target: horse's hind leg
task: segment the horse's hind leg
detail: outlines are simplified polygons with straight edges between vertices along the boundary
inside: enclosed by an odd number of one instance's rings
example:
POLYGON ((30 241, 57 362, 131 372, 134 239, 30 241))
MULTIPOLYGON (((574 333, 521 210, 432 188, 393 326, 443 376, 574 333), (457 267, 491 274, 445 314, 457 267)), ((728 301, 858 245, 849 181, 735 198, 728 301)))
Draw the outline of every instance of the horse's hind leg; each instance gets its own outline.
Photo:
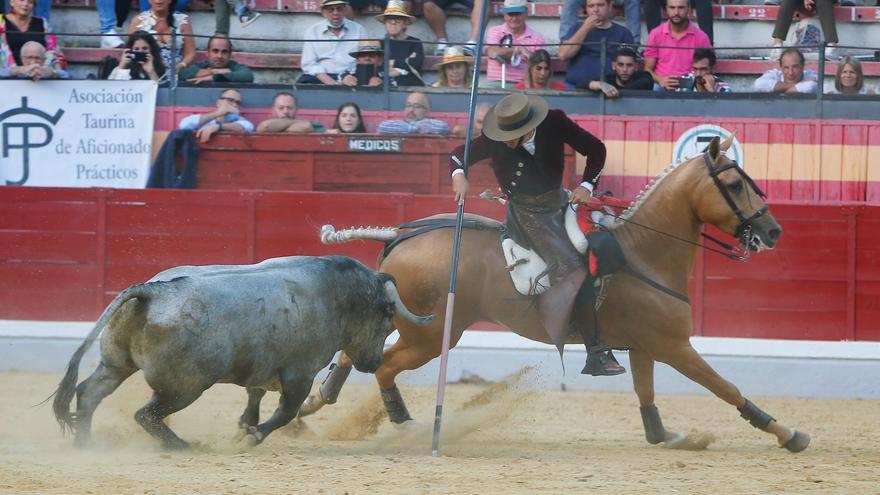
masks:
POLYGON ((77 405, 75 418, 76 422, 75 443, 76 447, 86 447, 90 441, 92 416, 95 410, 102 400, 109 395, 126 379, 137 370, 133 369, 119 368, 106 366, 102 363, 96 369, 89 378, 80 383, 77 388, 77 405))
POLYGON ((177 391, 165 391, 161 393, 155 391, 150 401, 142 408, 135 413, 135 419, 148 433, 162 442, 164 448, 173 450, 189 448, 189 444, 176 435, 164 422, 164 418, 185 408, 197 399, 202 393, 204 389, 195 389, 197 390, 184 393, 177 391))
POLYGON ((724 401, 738 408, 743 418, 749 421, 751 425, 777 437, 778 443, 794 453, 805 449, 809 444, 810 438, 807 434, 783 425, 742 396, 737 387, 720 376, 691 346, 688 344, 664 353, 658 359, 668 364, 692 380, 702 385, 724 401))
POLYGON ((634 348, 629 351, 629 356, 634 390, 638 397, 640 405, 640 411, 647 441, 652 444, 666 443, 667 447, 674 447, 676 442, 685 438, 684 434, 667 431, 664 427, 658 410, 654 402, 655 396, 653 376, 655 360, 645 351, 634 348))

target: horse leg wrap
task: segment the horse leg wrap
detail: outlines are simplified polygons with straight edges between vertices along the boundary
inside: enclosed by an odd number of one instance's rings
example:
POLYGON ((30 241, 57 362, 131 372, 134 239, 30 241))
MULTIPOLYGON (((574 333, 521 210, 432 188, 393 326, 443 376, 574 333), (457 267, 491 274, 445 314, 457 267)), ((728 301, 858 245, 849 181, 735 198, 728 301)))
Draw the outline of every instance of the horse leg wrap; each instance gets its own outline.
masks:
POLYGON ((333 363, 330 368, 330 372, 319 388, 319 392, 322 400, 325 404, 335 404, 337 400, 340 391, 352 369, 351 367, 341 367, 333 363))
POLYGON ((385 407, 391 421, 396 424, 400 424, 412 420, 401 395, 399 390, 396 386, 390 389, 382 389, 381 394, 385 407))
POLYGON ((651 444, 657 444, 666 441, 666 431, 664 427, 656 405, 650 405, 648 406, 641 406, 640 411, 647 441, 651 444))
POLYGON ((762 430, 767 427, 770 421, 774 421, 775 419, 755 405, 746 398, 744 406, 738 408, 741 414, 741 417, 748 421, 752 426, 762 430))

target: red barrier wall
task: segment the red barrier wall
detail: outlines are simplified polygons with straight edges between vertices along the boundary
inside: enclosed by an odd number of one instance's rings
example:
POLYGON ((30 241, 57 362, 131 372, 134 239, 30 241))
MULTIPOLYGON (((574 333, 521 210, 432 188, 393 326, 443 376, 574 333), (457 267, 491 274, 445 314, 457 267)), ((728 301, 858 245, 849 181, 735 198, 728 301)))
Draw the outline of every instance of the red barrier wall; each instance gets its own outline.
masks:
MULTIPOLYGON (((343 194, 304 192, 255 192, 15 188, 0 188, 0 203, 5 214, 0 216, 0 319, 93 320, 118 291, 133 283, 143 281, 162 269, 182 264, 247 263, 281 255, 345 254, 373 265, 381 244, 374 242, 357 242, 330 247, 321 245, 317 233, 321 225, 392 225, 454 208, 449 196, 421 196, 406 194, 343 194)), ((835 205, 774 204, 771 209, 786 231, 776 250, 755 255, 747 265, 705 251, 698 257, 692 288, 696 335, 718 336, 880 341, 880 211, 880 207, 835 205)), ((468 203, 468 211, 500 218, 503 214, 501 206, 477 200, 468 203)))

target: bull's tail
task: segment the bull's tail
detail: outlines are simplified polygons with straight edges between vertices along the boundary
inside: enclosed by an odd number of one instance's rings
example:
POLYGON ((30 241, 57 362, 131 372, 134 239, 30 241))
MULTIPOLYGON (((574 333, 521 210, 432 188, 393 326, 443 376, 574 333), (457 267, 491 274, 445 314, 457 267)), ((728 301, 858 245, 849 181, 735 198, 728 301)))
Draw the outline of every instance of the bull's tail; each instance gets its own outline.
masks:
POLYGON ((323 244, 332 244, 343 243, 355 240, 373 240, 387 242, 394 240, 398 235, 398 229, 394 227, 362 227, 345 229, 338 231, 331 225, 323 225, 320 236, 323 244))
POLYGON ((66 372, 54 394, 53 409, 55 416, 63 431, 68 429, 73 431, 75 424, 75 419, 70 410, 70 404, 75 394, 80 362, 83 356, 92 345, 113 316, 123 304, 132 299, 138 299, 142 301, 149 301, 152 297, 154 283, 148 283, 130 287, 118 295, 104 311, 92 330, 70 359, 66 372))

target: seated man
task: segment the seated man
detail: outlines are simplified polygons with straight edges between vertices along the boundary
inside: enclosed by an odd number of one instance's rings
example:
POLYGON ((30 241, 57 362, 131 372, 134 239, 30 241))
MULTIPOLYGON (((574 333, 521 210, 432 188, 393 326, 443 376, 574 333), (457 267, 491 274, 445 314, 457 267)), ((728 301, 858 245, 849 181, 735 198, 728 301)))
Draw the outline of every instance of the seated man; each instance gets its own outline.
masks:
POLYGON ((661 90, 674 90, 678 88, 679 76, 689 71, 693 57, 693 51, 697 48, 711 48, 711 43, 707 35, 689 21, 690 9, 689 0, 666 0, 666 10, 668 21, 652 30, 649 34, 646 48, 643 53, 645 60, 645 70, 651 74, 656 84, 654 89, 661 90))
POLYGON ((359 40, 357 50, 350 52, 349 55, 355 58, 356 62, 354 71, 347 71, 340 76, 340 84, 346 86, 354 87, 355 86, 381 86, 383 83, 383 70, 384 52, 381 43, 377 40, 359 40))
POLYGON ((804 57, 798 48, 792 47, 784 50, 779 60, 779 68, 770 69, 754 82, 754 87, 757 92, 796 93, 804 93, 811 94, 816 92, 818 87, 817 82, 818 78, 817 73, 811 70, 804 71, 804 57))
POLYGON ((363 26, 346 18, 343 13, 348 7, 346 0, 321 0, 321 13, 325 19, 307 28, 301 38, 317 41, 307 41, 303 43, 301 63, 302 75, 295 84, 314 84, 337 85, 341 74, 355 69, 355 61, 349 54, 357 49, 358 44, 357 40, 366 38, 367 34, 363 26))
POLYGON ((604 82, 597 80, 590 81, 588 88, 593 91, 602 91, 607 97, 614 98, 619 96, 619 89, 636 90, 652 90, 654 82, 651 76, 645 71, 638 70, 638 60, 636 52, 628 47, 622 47, 616 52, 612 66, 613 71, 607 74, 604 82))
POLYGON ((421 92, 411 92, 406 99, 404 114, 405 120, 386 120, 379 124, 378 131, 381 134, 417 134, 448 135, 450 131, 449 127, 447 123, 436 119, 427 118, 429 112, 431 107, 427 95, 421 92))
POLYGON ((253 132, 254 128, 253 124, 240 115, 240 109, 242 102, 241 94, 233 89, 226 89, 217 100, 215 110, 204 114, 196 114, 183 118, 178 125, 181 130, 196 130, 196 137, 203 143, 208 141, 216 132, 223 131, 235 133, 253 132))
POLYGON ((297 108, 297 100, 294 94, 287 92, 280 92, 275 95, 271 112, 271 118, 263 121, 257 126, 257 132, 278 133, 302 133, 323 132, 323 126, 319 123, 295 119, 297 108))
POLYGON ((250 83, 254 81, 253 72, 248 67, 231 60, 233 50, 231 41, 226 34, 216 33, 208 40, 207 53, 207 60, 191 64, 182 69, 178 75, 178 80, 197 84, 208 81, 219 82, 233 82, 250 83))
MULTIPOLYGON (((484 102, 477 105, 474 115, 473 130, 473 137, 476 138, 482 134, 482 129, 486 114, 493 107, 489 104, 484 102)), ((462 124, 458 124, 453 127, 452 134, 457 137, 466 137, 467 127, 467 123, 462 124)))
POLYGON ((714 51, 712 49, 700 48, 695 50, 693 59, 691 72, 683 75, 680 79, 680 86, 677 91, 711 92, 726 93, 732 92, 730 86, 714 73, 714 68, 717 61, 714 51))
POLYGON ((564 44, 560 48, 559 55, 561 59, 570 62, 566 76, 566 82, 577 88, 586 88, 590 82, 599 78, 600 74, 610 71, 613 57, 622 44, 633 44, 633 37, 629 30, 611 21, 613 15, 611 0, 587 0, 586 4, 588 16, 582 23, 574 26, 563 38, 564 44), (601 67, 601 45, 599 44, 603 39, 606 43, 606 67, 601 67))
POLYGON ((46 61, 46 49, 39 43, 35 41, 28 41, 22 45, 20 56, 23 65, 17 66, 12 58, 8 62, 11 64, 5 68, 0 69, 0 78, 11 78, 30 79, 34 81, 42 79, 70 79, 69 74, 64 70, 58 69, 45 65, 46 61))
POLYGON ((527 25, 528 7, 526 0, 505 0, 503 9, 504 23, 493 27, 488 30, 486 36, 486 55, 489 60, 487 67, 487 80, 493 82, 500 82, 502 78, 502 64, 505 64, 504 77, 506 81, 514 84, 520 82, 524 79, 527 65, 533 50, 543 47, 545 41, 542 35, 527 25))

